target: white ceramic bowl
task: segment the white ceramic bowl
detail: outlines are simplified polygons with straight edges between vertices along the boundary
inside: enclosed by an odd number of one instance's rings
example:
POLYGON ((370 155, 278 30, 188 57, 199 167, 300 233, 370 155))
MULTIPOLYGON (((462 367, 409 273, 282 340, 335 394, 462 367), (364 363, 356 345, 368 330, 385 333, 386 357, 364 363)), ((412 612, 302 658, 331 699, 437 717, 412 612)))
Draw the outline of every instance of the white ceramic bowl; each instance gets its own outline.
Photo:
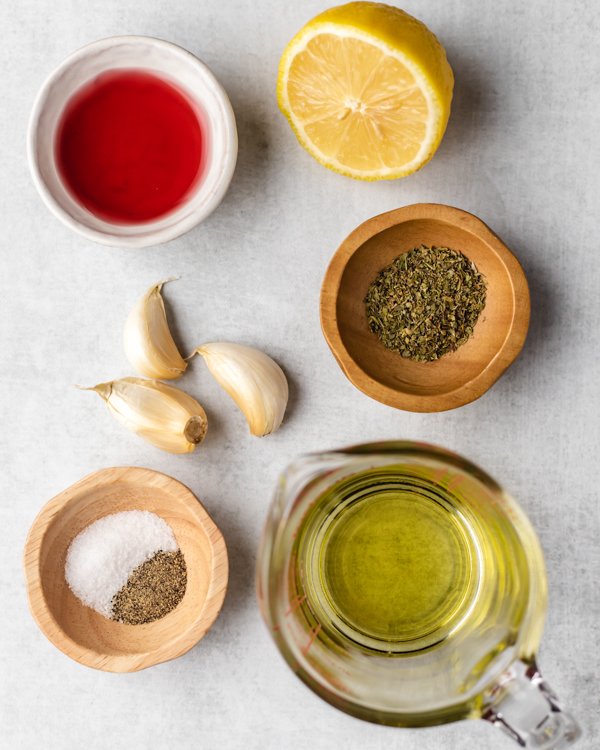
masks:
POLYGON ((169 241, 189 230, 209 215, 219 204, 226 192, 234 171, 237 155, 237 134, 234 114, 227 94, 204 63, 181 47, 157 38, 139 36, 119 36, 96 41, 74 52, 49 76, 37 96, 30 119, 28 138, 28 157, 33 180, 45 203, 60 220, 85 237, 107 245, 133 247, 145 247, 169 241), (73 198, 61 178, 55 159, 55 145, 56 131, 66 104, 78 89, 101 73, 118 68, 133 68, 151 71, 182 88, 201 112, 207 135, 207 162, 201 179, 181 207, 154 221, 136 224, 117 224, 98 218, 73 198))

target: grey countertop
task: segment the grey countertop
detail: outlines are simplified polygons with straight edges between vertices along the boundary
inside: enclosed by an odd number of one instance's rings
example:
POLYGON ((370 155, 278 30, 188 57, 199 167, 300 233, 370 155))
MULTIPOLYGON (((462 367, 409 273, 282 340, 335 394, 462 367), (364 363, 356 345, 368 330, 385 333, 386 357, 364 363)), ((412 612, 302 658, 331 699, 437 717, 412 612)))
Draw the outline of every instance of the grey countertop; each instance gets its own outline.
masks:
POLYGON ((521 501, 540 535, 548 563, 550 602, 540 662, 546 678, 586 728, 581 750, 600 747, 598 714, 600 519, 596 476, 600 433, 598 376, 600 281, 598 234, 600 83, 600 6, 586 1, 407 0, 403 7, 424 20, 441 37, 456 75, 455 101, 447 133, 435 159, 418 174, 398 182, 366 184, 346 179, 321 168, 298 145, 275 103, 276 62, 288 39, 327 3, 227 0, 104 0, 100 2, 21 0, 1 5, 0 79, 2 248, 1 385, 3 480, 0 557, 0 746, 12 749, 239 748, 457 750, 467 748, 509 749, 510 740, 480 721, 415 732, 372 726, 335 711, 308 691, 285 666, 260 619, 254 595, 253 572, 259 535, 278 473, 299 453, 373 439, 416 438, 448 446, 482 465, 521 501), (177 42, 203 58, 227 87, 237 118, 240 142, 238 167, 225 201, 203 225, 168 245, 138 252, 100 247, 69 232, 45 209, 31 182, 25 158, 25 133, 31 103, 46 74, 75 48, 100 37, 125 33, 156 35, 177 42), (453 412, 425 415, 397 412, 364 397, 343 377, 319 332, 319 284, 332 252, 351 229, 376 213, 421 200, 453 204, 479 215, 512 247, 526 270, 532 290, 532 324, 523 355, 482 399, 453 412), (90 471, 113 465, 148 465, 183 480, 202 499, 227 538, 232 576, 223 612, 206 639, 184 657, 140 673, 119 676, 89 670, 69 660, 44 639, 28 613, 20 561, 27 528, 44 502, 90 471), (72 387, 130 374, 121 346, 122 323, 133 302, 153 281, 173 275, 182 277, 166 291, 184 350, 206 339, 235 339, 263 347, 283 364, 291 380, 290 414, 280 432, 264 440, 250 438, 242 418, 198 362, 181 383, 205 404, 212 424, 206 443, 194 456, 164 455, 120 428, 95 396, 72 387))

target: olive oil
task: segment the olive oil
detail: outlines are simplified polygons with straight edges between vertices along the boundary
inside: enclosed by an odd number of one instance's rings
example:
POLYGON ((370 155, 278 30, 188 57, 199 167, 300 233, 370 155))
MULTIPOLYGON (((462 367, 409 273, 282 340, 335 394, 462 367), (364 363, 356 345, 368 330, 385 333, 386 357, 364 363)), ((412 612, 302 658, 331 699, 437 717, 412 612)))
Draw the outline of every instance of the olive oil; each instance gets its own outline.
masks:
MULTIPOLYGON (((369 721, 397 726, 426 726, 480 716, 496 721, 490 702, 504 696, 506 681, 527 674, 528 696, 545 613, 546 581, 542 551, 533 528, 518 504, 485 472, 457 455, 431 446, 409 442, 389 442, 308 456, 291 465, 281 478, 269 516, 259 558, 258 596, 262 613, 285 660, 312 690, 339 709, 369 721)), ((522 703, 510 707, 518 712, 522 703)))
POLYGON ((389 490, 378 492, 345 510, 327 529, 320 552, 323 588, 331 606, 350 627, 373 638, 392 640, 413 640, 438 630, 445 622, 454 618, 472 590, 472 543, 456 518, 440 504, 405 491, 389 490))
POLYGON ((418 469, 389 466, 358 473, 333 485, 316 500, 302 522, 295 542, 297 601, 301 602, 309 626, 313 627, 318 638, 336 641, 345 640, 368 650, 398 655, 426 651, 467 633, 477 632, 482 621, 496 618, 503 636, 500 642, 490 628, 479 635, 490 640, 489 660, 517 631, 528 598, 529 584, 526 558, 514 528, 502 509, 491 506, 477 508, 477 497, 467 499, 447 482, 418 469))

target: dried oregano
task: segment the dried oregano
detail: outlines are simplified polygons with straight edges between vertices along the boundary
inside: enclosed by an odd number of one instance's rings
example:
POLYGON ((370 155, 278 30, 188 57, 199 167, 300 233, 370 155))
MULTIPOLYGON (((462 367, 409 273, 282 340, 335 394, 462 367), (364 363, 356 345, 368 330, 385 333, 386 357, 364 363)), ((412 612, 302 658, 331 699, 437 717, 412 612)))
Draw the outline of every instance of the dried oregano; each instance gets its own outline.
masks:
POLYGON ((365 300, 368 324, 370 328, 387 348, 397 351, 404 357, 419 361, 433 361, 447 353, 455 350, 471 336, 476 322, 485 305, 486 295, 486 282, 471 260, 460 252, 444 247, 430 247, 423 245, 400 256, 380 272, 369 287, 365 300))

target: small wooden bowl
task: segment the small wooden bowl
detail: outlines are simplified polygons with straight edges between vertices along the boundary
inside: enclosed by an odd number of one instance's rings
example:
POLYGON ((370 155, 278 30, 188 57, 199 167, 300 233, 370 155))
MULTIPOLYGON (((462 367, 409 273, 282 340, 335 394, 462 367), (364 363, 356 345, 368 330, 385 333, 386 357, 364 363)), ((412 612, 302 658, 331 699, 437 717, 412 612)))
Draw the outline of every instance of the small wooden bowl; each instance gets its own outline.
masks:
POLYGON ((204 636, 219 614, 225 595, 228 577, 228 562, 225 544, 221 533, 192 492, 181 483, 163 474, 144 468, 110 468, 93 473, 65 490, 46 504, 34 521, 25 544, 24 563, 30 610, 42 632, 61 651, 80 663, 93 668, 113 672, 133 672, 177 657, 188 651, 204 636), (88 525, 107 514, 136 509, 154 512, 171 526, 186 562, 187 584, 184 598, 174 610, 161 619, 145 625, 128 625, 109 620, 79 602, 66 583, 64 569, 67 550, 74 537, 88 525))
POLYGON ((459 209, 439 204, 415 204, 376 216, 357 227, 343 242, 332 258, 322 285, 320 306, 322 330, 339 366, 354 385, 369 396, 387 405, 414 412, 435 412, 455 408, 479 398, 500 376, 520 352, 526 338, 530 314, 530 300, 527 282, 519 262, 498 237, 477 217, 459 209), (433 362, 417 362, 402 358, 397 352, 386 349, 368 327, 364 299, 370 284, 381 270, 401 254, 421 245, 445 246, 462 252, 473 261, 487 281, 486 305, 469 340, 455 351, 433 362))

